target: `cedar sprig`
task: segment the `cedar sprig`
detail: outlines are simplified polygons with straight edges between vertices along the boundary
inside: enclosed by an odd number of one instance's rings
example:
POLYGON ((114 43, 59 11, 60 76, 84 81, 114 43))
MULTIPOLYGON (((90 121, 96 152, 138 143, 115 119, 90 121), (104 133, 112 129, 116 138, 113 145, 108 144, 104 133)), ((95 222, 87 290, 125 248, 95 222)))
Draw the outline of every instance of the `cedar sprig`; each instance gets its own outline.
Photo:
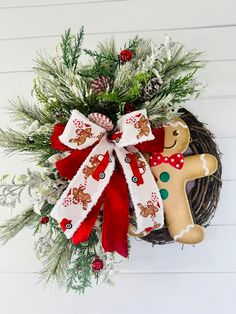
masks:
POLYGON ((170 80, 167 85, 163 86, 159 94, 160 99, 161 98, 165 97, 168 95, 173 95, 172 99, 172 103, 181 103, 187 101, 193 94, 197 94, 199 91, 199 87, 196 82, 194 76, 195 73, 191 73, 184 76, 179 77, 174 79, 170 79, 170 80))
POLYGON ((93 230, 87 242, 82 243, 78 246, 74 246, 73 254, 72 259, 71 265, 67 272, 67 291, 72 290, 82 294, 84 293, 86 288, 91 287, 92 282, 91 281, 93 276, 97 280, 101 273, 92 271, 92 262, 96 255, 96 250, 95 248, 99 240, 96 234, 96 230, 93 230))
POLYGON ((84 28, 83 25, 80 29, 79 33, 75 34, 77 35, 72 35, 71 33, 71 29, 66 30, 64 34, 63 36, 62 34, 60 46, 61 48, 63 61, 67 68, 69 68, 75 71, 77 67, 79 57, 80 57, 82 49, 82 44, 84 36, 84 28))

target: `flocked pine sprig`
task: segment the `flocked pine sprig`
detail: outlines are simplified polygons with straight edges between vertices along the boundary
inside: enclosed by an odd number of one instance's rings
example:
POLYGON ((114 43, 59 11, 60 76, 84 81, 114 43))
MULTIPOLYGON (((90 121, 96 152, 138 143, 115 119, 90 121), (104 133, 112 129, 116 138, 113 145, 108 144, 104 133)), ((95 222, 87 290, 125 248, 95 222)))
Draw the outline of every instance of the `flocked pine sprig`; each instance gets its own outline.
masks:
POLYGON ((15 121, 23 125, 24 126, 28 126, 37 120, 40 124, 54 124, 56 120, 54 116, 49 112, 44 110, 44 109, 41 104, 30 103, 26 100, 22 98, 18 97, 14 100, 10 101, 9 111, 10 117, 15 121))
POLYGON ((24 213, 19 214, 12 218, 7 220, 6 222, 0 225, 0 241, 3 245, 4 244, 15 237, 18 233, 27 227, 32 227, 38 223, 38 217, 39 217, 34 211, 32 207, 31 207, 27 209, 23 212, 24 213))
POLYGON ((183 44, 176 42, 172 41, 172 39, 167 35, 165 44, 161 46, 160 51, 160 55, 156 63, 156 67, 161 75, 166 81, 170 79, 174 79, 184 74, 191 73, 195 73, 198 69, 202 68, 205 64, 201 59, 203 53, 197 50, 193 50, 187 51, 183 44))
POLYGON ((66 281, 66 275, 68 267, 69 267, 73 250, 73 246, 71 242, 62 234, 58 233, 58 234, 54 240, 51 248, 47 251, 47 255, 42 258, 43 267, 41 271, 41 279, 47 283, 51 280, 56 280, 57 284, 61 287, 65 285, 66 281))
POLYGON ((95 95, 92 95, 88 83, 78 75, 74 73, 71 69, 66 68, 66 67, 60 58, 53 58, 47 57, 40 55, 37 60, 37 64, 34 69, 37 75, 37 81, 36 79, 34 88, 36 96, 39 100, 44 97, 45 110, 56 114, 57 119, 59 120, 64 118, 64 120, 69 118, 72 109, 76 109, 85 114, 92 111, 97 105, 97 101, 95 95))
POLYGON ((22 131, 17 131, 12 129, 4 130, 0 129, 0 146, 4 149, 7 154, 15 153, 16 152, 32 154, 34 155, 36 159, 41 160, 41 156, 45 156, 45 154, 50 156, 55 154, 55 150, 51 148, 50 143, 50 137, 48 134, 40 133, 34 133, 30 135, 30 133, 25 133, 22 131))

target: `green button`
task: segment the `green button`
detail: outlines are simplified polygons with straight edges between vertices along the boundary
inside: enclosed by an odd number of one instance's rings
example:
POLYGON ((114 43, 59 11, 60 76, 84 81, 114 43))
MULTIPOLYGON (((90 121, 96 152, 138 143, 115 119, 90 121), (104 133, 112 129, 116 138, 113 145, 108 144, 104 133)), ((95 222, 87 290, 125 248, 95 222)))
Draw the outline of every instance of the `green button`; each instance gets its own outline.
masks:
POLYGON ((169 192, 165 189, 161 189, 160 192, 161 198, 164 200, 168 198, 169 194, 169 192))
POLYGON ((160 175, 160 180, 163 182, 168 182, 170 178, 170 174, 167 172, 162 172, 160 175))

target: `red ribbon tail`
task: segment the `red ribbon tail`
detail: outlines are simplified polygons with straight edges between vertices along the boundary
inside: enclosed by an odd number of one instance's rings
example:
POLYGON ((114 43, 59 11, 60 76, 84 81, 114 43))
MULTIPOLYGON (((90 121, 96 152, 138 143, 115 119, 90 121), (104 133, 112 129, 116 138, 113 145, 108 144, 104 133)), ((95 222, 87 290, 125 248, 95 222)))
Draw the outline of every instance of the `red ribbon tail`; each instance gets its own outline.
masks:
POLYGON ((123 171, 115 170, 108 185, 105 190, 105 198, 103 210, 102 242, 103 248, 105 252, 116 252, 126 258, 128 257, 128 240, 127 238, 129 222, 129 199, 127 186, 125 178, 122 172, 123 171))
POLYGON ((97 203, 92 209, 89 213, 85 220, 81 223, 80 227, 77 229, 72 238, 72 242, 74 245, 78 245, 79 243, 87 241, 90 235, 98 217, 102 204, 103 200, 103 194, 102 194, 99 199, 97 203))
POLYGON ((75 150, 73 151, 66 157, 57 161, 56 163, 56 167, 61 177, 63 177, 67 179, 68 180, 72 180, 73 178, 76 174, 78 170, 91 151, 93 147, 89 147, 82 150, 75 150))

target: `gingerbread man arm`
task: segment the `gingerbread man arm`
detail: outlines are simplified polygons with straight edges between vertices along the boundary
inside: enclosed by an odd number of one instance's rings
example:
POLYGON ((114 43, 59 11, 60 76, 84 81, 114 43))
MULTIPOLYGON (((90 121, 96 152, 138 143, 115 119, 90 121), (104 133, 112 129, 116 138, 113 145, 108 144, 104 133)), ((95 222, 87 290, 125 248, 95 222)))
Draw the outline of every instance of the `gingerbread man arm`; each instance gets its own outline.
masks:
POLYGON ((199 154, 201 155, 197 155, 189 156, 184 158, 184 168, 182 169, 184 172, 184 176, 187 180, 188 181, 203 177, 208 176, 214 173, 217 169, 217 160, 213 155, 209 154, 199 154))

